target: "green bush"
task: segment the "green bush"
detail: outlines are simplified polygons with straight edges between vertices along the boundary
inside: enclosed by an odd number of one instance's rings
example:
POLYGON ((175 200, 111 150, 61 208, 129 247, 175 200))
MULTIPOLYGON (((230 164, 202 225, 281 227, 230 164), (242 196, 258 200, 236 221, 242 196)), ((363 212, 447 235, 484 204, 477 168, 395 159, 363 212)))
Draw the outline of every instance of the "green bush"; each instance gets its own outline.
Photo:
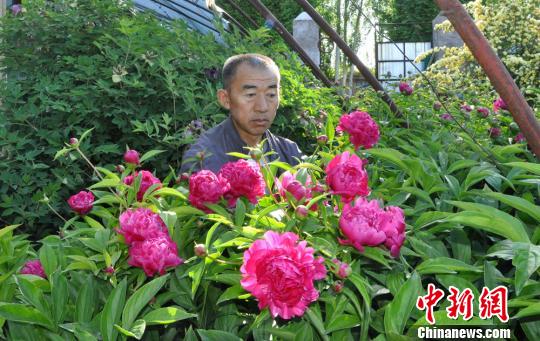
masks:
POLYGON ((0 154, 5 161, 0 164, 1 222, 24 223, 26 229, 38 237, 53 229, 60 221, 39 201, 47 197, 50 205, 61 212, 66 210, 65 200, 67 193, 86 186, 95 178, 76 163, 74 156, 61 157, 54 161, 55 152, 72 136, 79 135, 88 128, 93 128, 92 137, 84 142, 89 158, 105 165, 114 164, 126 146, 142 150, 155 149, 165 150, 153 165, 160 175, 179 169, 182 152, 186 144, 192 142, 200 132, 190 122, 200 120, 206 130, 228 114, 218 106, 214 93, 221 83, 213 76, 228 56, 238 53, 259 52, 273 57, 283 72, 283 102, 274 126, 275 132, 296 139, 305 150, 310 151, 313 138, 307 131, 318 124, 319 110, 336 111, 337 101, 328 89, 319 88, 310 73, 282 43, 271 43, 266 30, 251 31, 249 37, 233 33, 223 35, 225 44, 216 43, 212 35, 205 36, 190 30, 182 22, 162 23, 150 14, 133 14, 130 7, 122 1, 86 1, 82 2, 33 0, 24 3, 26 11, 16 16, 9 15, 1 19, 0 44, 0 68, 6 76, 0 83, 1 102, 0 111, 0 154))

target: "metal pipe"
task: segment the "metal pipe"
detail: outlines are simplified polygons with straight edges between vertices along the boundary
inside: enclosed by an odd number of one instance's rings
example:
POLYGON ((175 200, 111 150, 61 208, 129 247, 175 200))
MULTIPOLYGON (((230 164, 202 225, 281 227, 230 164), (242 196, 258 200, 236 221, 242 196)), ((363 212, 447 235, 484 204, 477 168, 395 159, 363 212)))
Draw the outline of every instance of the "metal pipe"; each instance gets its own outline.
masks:
POLYGON ((532 110, 509 73, 482 33, 476 26, 469 14, 457 0, 435 0, 435 2, 442 12, 449 20, 482 68, 490 80, 492 85, 507 105, 515 121, 524 135, 532 151, 540 161, 540 125, 532 110))
POLYGON ((332 83, 320 69, 311 59, 304 50, 298 43, 294 38, 271 12, 258 0, 248 0, 255 8, 265 19, 269 23, 271 23, 273 27, 276 31, 299 55, 304 63, 310 67, 314 75, 320 80, 328 87, 332 87, 332 83))
POLYGON ((253 28, 257 28, 258 26, 254 19, 252 19, 239 5, 238 6, 234 0, 224 0, 228 3, 237 11, 251 24, 253 28))
POLYGON ((372 87, 372 88, 381 93, 383 100, 387 103, 391 111, 398 117, 403 115, 397 106, 392 100, 381 84, 363 63, 359 59, 356 54, 327 22, 318 13, 306 0, 295 0, 313 19, 319 26, 337 45, 357 68, 366 80, 372 87))

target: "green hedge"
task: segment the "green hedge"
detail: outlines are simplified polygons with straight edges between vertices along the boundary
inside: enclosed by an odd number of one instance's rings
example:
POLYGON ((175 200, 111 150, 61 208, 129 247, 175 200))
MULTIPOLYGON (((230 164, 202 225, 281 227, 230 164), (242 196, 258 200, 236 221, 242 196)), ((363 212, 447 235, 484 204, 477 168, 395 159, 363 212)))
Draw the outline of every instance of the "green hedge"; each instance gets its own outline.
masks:
POLYGON ((320 88, 311 74, 282 42, 272 42, 266 30, 251 31, 248 37, 233 33, 224 34, 224 44, 216 43, 212 35, 205 36, 190 30, 182 22, 164 23, 147 13, 133 14, 132 8, 121 1, 106 1, 90 0, 85 2, 32 0, 25 3, 25 12, 16 16, 8 15, 0 19, 0 56, 0 68, 5 75, 0 84, 1 101, 0 112, 0 158, 0 223, 24 223, 27 230, 37 238, 55 229, 60 221, 40 200, 47 197, 51 206, 61 212, 67 210, 66 197, 93 181, 92 175, 70 156, 53 160, 56 153, 71 136, 77 136, 89 128, 95 128, 83 147, 90 152, 89 158, 102 164, 114 165, 127 146, 141 150, 158 149, 165 150, 153 164, 158 175, 164 176, 180 167, 182 150, 202 132, 189 122, 200 120, 206 130, 228 114, 217 105, 214 94, 220 83, 215 75, 226 58, 236 53, 257 52, 272 56, 281 68, 283 79, 282 103, 273 130, 277 133, 295 139, 307 151, 311 150, 314 137, 308 132, 318 125, 319 110, 334 112, 338 110, 336 97, 327 89, 320 88))

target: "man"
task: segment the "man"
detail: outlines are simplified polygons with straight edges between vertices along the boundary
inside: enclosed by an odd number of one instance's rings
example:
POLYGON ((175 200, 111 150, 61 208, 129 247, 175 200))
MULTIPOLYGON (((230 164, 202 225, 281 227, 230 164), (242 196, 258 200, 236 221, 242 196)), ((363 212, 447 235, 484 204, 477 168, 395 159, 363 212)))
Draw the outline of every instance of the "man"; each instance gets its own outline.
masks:
POLYGON ((269 156, 267 161, 279 160, 293 165, 297 164, 302 154, 296 143, 285 138, 274 135, 268 130, 276 115, 280 100, 280 75, 278 67, 273 60, 268 57, 258 54, 244 54, 231 57, 224 63, 222 74, 223 88, 217 91, 217 98, 221 106, 229 111, 229 117, 221 123, 203 134, 184 154, 181 172, 193 172, 202 169, 207 169, 217 173, 225 163, 238 160, 236 157, 227 155, 228 152, 250 153, 245 147, 253 147, 265 139, 264 152, 274 151, 276 154, 269 156))

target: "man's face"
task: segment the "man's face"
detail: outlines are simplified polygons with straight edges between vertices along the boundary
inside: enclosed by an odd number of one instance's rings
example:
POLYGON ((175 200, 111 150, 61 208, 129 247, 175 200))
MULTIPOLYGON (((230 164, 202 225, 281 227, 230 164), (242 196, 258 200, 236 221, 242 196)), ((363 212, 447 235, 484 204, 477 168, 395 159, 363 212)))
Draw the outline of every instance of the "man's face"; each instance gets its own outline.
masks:
POLYGON ((249 144, 254 144, 259 142, 264 133, 271 125, 275 117, 277 109, 279 105, 279 74, 277 69, 273 68, 257 67, 253 67, 246 63, 242 63, 237 69, 228 89, 222 89, 218 91, 218 99, 222 106, 229 110, 234 124, 242 139, 249 144))

